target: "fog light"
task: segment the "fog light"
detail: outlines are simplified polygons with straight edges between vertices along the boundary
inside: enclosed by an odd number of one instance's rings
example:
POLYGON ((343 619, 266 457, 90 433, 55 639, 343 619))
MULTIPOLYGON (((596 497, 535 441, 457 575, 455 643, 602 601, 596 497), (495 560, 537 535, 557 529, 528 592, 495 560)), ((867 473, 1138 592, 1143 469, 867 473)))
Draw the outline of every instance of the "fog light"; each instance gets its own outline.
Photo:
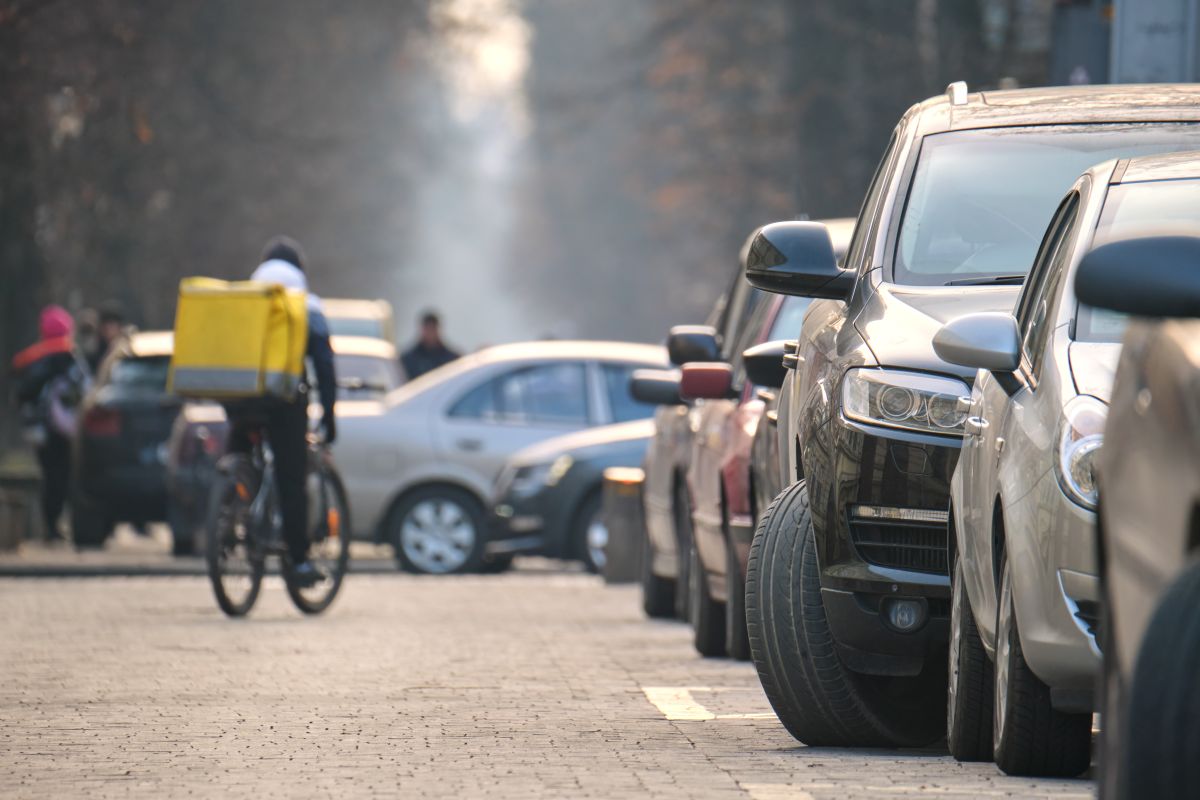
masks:
POLYGON ((894 630, 901 633, 912 633, 922 627, 925 622, 927 615, 926 605, 921 599, 903 598, 886 598, 884 602, 883 610, 885 619, 888 625, 894 630))

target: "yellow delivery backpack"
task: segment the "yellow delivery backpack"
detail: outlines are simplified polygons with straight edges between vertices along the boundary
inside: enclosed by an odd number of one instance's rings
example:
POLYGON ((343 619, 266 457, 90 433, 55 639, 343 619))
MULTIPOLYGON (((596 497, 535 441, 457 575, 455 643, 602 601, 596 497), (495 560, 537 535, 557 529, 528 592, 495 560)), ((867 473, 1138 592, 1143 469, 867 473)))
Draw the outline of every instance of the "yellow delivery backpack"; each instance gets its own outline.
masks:
POLYGON ((250 281, 231 282, 195 277, 181 281, 174 331, 174 349, 170 367, 169 390, 185 397, 219 399, 270 397, 292 399, 305 375, 304 361, 307 344, 306 294, 274 284, 250 281))

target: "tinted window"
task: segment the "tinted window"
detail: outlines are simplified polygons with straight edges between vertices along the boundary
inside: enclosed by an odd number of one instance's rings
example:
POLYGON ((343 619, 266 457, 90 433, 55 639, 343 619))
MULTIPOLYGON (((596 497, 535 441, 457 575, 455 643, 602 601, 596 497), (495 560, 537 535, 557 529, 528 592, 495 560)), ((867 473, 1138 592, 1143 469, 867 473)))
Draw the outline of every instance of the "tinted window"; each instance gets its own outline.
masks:
POLYGON ((635 400, 630 393, 629 384, 632 373, 642 365, 602 364, 601 368, 604 379, 606 391, 614 422, 624 422, 651 417, 656 410, 655 406, 635 400))
POLYGON ((898 133, 894 131, 872 178, 857 220, 845 261, 845 266, 851 269, 858 269, 866 252, 870 249, 866 242, 873 240, 874 227, 873 222, 877 214, 879 202, 889 172, 888 165, 898 140, 898 133))
POLYGON ((1019 320, 1025 354, 1029 361, 1032 373, 1036 376, 1040 371, 1049 332, 1054 327, 1056 299, 1066 271, 1065 262, 1071 249, 1079 202, 1078 193, 1072 193, 1063 203, 1045 237, 1031 279, 1020 301, 1019 320))
POLYGON ((588 421, 587 384, 584 364, 576 362, 563 362, 519 369, 494 378, 468 392, 451 409, 450 416, 488 419, 514 423, 541 423, 586 425, 588 421))
POLYGON ((108 384, 133 391, 158 392, 165 393, 170 361, 169 356, 155 356, 151 357, 126 357, 113 362, 107 380, 108 384))
POLYGON ((1139 124, 1131 125, 1089 125, 985 129, 938 134, 925 137, 904 212, 894 261, 893 280, 901 284, 940 285, 951 281, 1002 275, 1020 275, 1029 271, 1044 228, 1056 202, 1080 174, 1094 164, 1113 158, 1200 148, 1200 126, 1181 124, 1139 124))

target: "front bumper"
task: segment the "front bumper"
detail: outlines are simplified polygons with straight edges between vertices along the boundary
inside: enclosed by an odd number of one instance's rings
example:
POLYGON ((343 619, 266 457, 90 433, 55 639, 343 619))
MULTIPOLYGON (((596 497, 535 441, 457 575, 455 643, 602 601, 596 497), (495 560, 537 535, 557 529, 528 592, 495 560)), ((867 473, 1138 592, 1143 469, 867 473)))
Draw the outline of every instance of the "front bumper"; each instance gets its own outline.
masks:
POLYGON ((929 658, 940 656, 948 640, 950 583, 946 564, 948 527, 949 481, 958 457, 959 439, 866 426, 839 417, 822 427, 804 449, 804 467, 816 535, 823 598, 830 629, 844 663, 852 669, 869 674, 912 675, 919 673, 929 658), (887 598, 911 598, 922 603, 926 621, 913 631, 900 634, 886 623, 881 606, 887 598), (889 519, 888 515, 910 516, 916 519, 889 519))

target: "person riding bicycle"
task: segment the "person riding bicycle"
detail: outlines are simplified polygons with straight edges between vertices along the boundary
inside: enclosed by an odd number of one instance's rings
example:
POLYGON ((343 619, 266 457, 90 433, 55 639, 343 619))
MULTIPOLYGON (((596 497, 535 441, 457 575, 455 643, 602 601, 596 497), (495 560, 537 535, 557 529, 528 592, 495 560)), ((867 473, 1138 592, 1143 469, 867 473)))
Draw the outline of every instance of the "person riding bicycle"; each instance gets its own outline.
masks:
MULTIPOLYGON (((273 453, 284 535, 292 567, 292 579, 300 586, 314 585, 327 577, 309 559, 307 476, 309 387, 304 382, 292 401, 277 400, 255 405, 252 412, 229 406, 230 420, 229 452, 248 452, 251 447, 249 432, 258 427, 264 431, 273 453)), ((323 413, 321 424, 325 444, 332 444, 336 438, 335 404, 337 389, 336 374, 328 324, 317 296, 308 292, 304 254, 299 244, 286 236, 275 236, 265 245, 259 265, 250 276, 250 280, 278 284, 287 288, 307 292, 308 337, 306 355, 311 360, 323 413)))

